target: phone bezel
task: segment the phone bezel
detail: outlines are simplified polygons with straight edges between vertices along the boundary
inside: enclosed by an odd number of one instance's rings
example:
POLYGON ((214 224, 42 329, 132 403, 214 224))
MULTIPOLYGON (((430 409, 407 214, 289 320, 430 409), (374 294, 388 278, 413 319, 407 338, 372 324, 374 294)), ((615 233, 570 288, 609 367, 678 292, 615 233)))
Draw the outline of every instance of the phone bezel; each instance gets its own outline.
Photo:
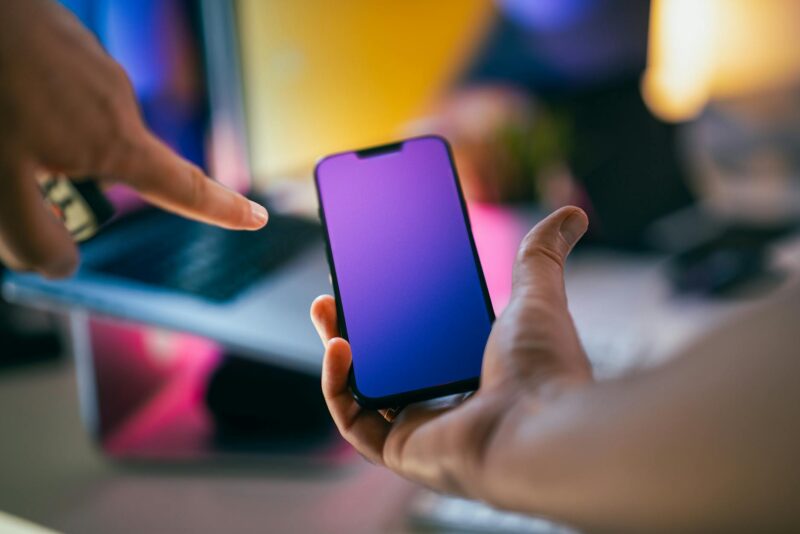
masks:
MULTIPOLYGON (((471 223, 450 144, 445 138, 437 135, 424 135, 362 149, 341 152, 327 156, 318 161, 314 170, 314 177, 318 203, 318 211, 325 238, 326 252, 336 304, 340 335, 344 339, 349 340, 347 332, 345 315, 342 307, 338 282, 319 183, 319 168, 327 160, 346 155, 364 153, 382 153, 389 147, 397 146, 402 147, 406 142, 430 139, 442 143, 446 150, 456 187, 458 197, 474 261, 477 268, 479 281, 483 295, 490 324, 494 323, 495 315, 487 285, 472 231, 471 223)), ((393 408, 402 407, 409 404, 476 390, 480 383, 480 375, 472 378, 421 389, 379 397, 371 397, 363 394, 357 386, 352 362, 349 373, 349 386, 356 400, 361 406, 371 409, 393 408)))

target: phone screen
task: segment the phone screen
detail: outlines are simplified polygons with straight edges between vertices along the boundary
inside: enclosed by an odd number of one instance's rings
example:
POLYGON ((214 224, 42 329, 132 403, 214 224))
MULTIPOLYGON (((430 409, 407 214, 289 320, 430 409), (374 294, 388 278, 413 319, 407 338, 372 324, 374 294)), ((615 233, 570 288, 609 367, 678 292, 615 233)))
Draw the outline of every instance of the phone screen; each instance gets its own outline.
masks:
POLYGON ((359 400, 408 396, 417 400, 437 396, 465 381, 473 381, 476 388, 484 349, 494 316, 468 224, 463 200, 446 141, 437 137, 423 137, 377 148, 331 156, 318 163, 316 175, 322 218, 327 230, 331 268, 338 301, 342 333, 350 342, 353 354, 352 386, 359 400))

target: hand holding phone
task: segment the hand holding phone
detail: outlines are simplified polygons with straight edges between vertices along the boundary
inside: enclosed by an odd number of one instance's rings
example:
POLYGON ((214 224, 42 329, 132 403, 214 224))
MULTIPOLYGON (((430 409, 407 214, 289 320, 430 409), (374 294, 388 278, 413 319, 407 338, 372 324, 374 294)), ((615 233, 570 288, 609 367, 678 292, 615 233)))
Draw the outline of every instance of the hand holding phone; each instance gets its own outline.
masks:
MULTIPOLYGON (((586 215, 578 208, 568 207, 559 210, 537 225, 524 239, 517 257, 511 301, 494 324, 486 347, 479 390, 466 401, 443 406, 439 403, 418 404, 407 408, 390 424, 376 412, 357 405, 348 386, 349 367, 357 365, 355 347, 340 337, 341 318, 337 316, 337 305, 331 296, 321 296, 312 304, 311 315, 325 347, 322 377, 323 394, 334 421, 344 438, 373 463, 386 466, 406 478, 426 484, 438 490, 482 499, 511 507, 507 497, 526 493, 519 489, 541 474, 525 463, 532 453, 531 436, 525 429, 536 428, 537 413, 563 391, 589 383, 592 378, 590 365, 581 346, 568 310, 563 277, 563 266, 572 247, 587 229, 586 215)), ((391 314, 409 313, 400 303, 385 299, 382 306, 391 314)), ((416 340, 401 322, 393 326, 394 338, 416 340)))
POLYGON ((327 238, 329 263, 338 304, 340 335, 349 340, 354 352, 349 386, 359 403, 370 408, 385 408, 477 389, 484 350, 494 316, 472 235, 450 150, 444 138, 430 136, 327 157, 318 164, 315 172, 322 221, 327 238))

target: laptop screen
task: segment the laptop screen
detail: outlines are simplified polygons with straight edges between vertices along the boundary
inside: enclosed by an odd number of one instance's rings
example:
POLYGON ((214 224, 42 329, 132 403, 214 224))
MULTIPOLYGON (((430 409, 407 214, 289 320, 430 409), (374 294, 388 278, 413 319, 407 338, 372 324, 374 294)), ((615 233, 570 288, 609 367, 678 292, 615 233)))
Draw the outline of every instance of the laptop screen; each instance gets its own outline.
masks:
MULTIPOLYGON (((220 121, 216 116, 217 110, 210 85, 207 55, 220 52, 208 49, 201 3, 191 0, 139 0, 135 3, 124 0, 61 0, 96 36, 106 50, 127 72, 138 100, 144 121, 155 134, 177 152, 229 187, 241 191, 248 189, 247 155, 231 114, 220 109, 220 121), (212 123, 212 109, 215 115, 212 123)), ((119 211, 126 212, 142 204, 136 195, 125 187, 113 186, 107 193, 119 211)), ((233 91, 239 82, 233 82, 233 91)))
POLYGON ((260 0, 61 0, 95 33, 105 49, 127 70, 149 127, 170 146, 228 186, 241 192, 249 189, 251 169, 255 185, 265 189, 284 178, 310 178, 314 162, 323 155, 355 147, 386 142, 402 136, 407 123, 420 115, 452 76, 489 16, 488 3, 483 0, 450 0, 432 3, 420 0, 393 5, 391 12, 370 0, 335 3, 316 0, 301 2, 267 2, 260 0))

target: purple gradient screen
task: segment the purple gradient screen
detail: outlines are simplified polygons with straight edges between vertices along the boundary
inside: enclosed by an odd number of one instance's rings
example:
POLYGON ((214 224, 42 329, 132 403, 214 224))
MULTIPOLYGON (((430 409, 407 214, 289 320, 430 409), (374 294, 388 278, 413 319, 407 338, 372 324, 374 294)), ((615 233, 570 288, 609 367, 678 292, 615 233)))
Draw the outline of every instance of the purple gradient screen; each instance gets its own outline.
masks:
POLYGON ((330 157, 318 164, 317 177, 348 336, 353 352, 353 367, 357 389, 367 397, 383 397, 479 377, 484 348, 491 328, 491 321, 446 145, 438 137, 405 141, 398 151, 363 157, 350 153, 330 157))

